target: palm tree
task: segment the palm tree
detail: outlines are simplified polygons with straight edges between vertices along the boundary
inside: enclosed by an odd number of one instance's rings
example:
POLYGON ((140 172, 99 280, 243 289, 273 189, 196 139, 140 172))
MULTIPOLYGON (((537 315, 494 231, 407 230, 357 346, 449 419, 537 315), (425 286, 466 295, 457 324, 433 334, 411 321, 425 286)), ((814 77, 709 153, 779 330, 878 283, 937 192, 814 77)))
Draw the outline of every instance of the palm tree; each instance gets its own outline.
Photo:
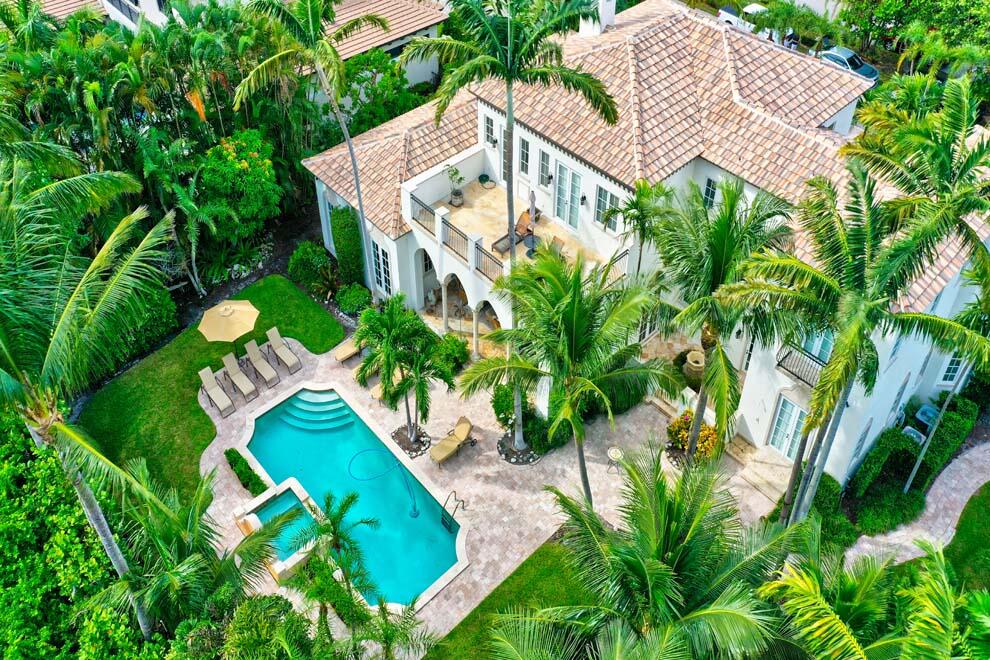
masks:
POLYGON ((445 384, 450 391, 454 386, 454 377, 449 364, 440 358, 438 350, 441 344, 438 336, 427 328, 422 337, 417 348, 408 356, 401 379, 396 385, 395 397, 402 396, 406 399, 407 418, 409 409, 408 402, 408 395, 411 391, 414 396, 413 414, 411 419, 407 419, 407 436, 412 444, 417 442, 420 421, 425 424, 429 418, 431 403, 430 387, 435 380, 445 384))
POLYGON ((700 332, 705 358, 705 370, 700 388, 687 450, 689 460, 694 454, 709 396, 714 399, 717 432, 725 438, 731 433, 732 419, 740 400, 740 387, 737 373, 726 352, 725 346, 740 325, 745 325, 755 338, 765 343, 778 334, 775 325, 781 315, 746 315, 743 310, 725 305, 717 295, 721 288, 736 281, 740 275, 740 265, 754 252, 765 248, 781 246, 791 233, 787 224, 789 208, 785 202, 762 191, 750 202, 746 200, 742 180, 730 179, 719 183, 720 200, 709 205, 698 185, 692 183, 677 198, 674 206, 657 229, 656 241, 662 254, 664 276, 685 303, 683 308, 669 311, 672 325, 692 334, 700 332))
MULTIPOLYGON (((400 57, 402 66, 412 60, 437 58, 446 71, 435 97, 437 101, 435 117, 437 125, 459 91, 473 84, 492 79, 504 82, 506 117, 503 144, 503 172, 513 173, 515 120, 513 89, 516 84, 547 88, 558 88, 581 95, 589 106, 610 126, 616 123, 618 114, 615 102, 601 81, 579 67, 568 66, 564 62, 562 46, 553 38, 576 29, 581 20, 598 20, 597 3, 593 0, 547 0, 539 2, 528 0, 506 0, 499 2, 484 0, 451 0, 449 7, 463 39, 449 36, 412 38, 400 57)), ((506 178, 507 231, 511 267, 516 267, 516 253, 514 175, 506 178)), ((514 387, 515 449, 524 451, 522 396, 519 387, 514 387)))
POLYGON ((909 251, 900 256, 901 261, 923 267, 935 256, 944 240, 954 235, 960 238, 978 260, 990 260, 983 238, 968 221, 972 215, 985 217, 990 209, 990 182, 982 175, 990 166, 990 138, 978 136, 979 99, 973 96, 969 76, 947 81, 944 85, 941 108, 936 112, 919 113, 905 122, 893 122, 876 126, 843 147, 843 153, 858 159, 872 176, 895 186, 903 195, 887 202, 912 238, 909 248, 920 251, 927 258, 919 261, 909 251))
POLYGON ((625 200, 621 206, 609 208, 603 217, 606 223, 621 218, 626 228, 624 237, 633 239, 638 246, 636 275, 640 275, 641 271, 643 253, 647 245, 654 243, 659 224, 669 211, 673 191, 661 181, 651 185, 646 179, 638 179, 634 184, 633 193, 625 200))
POLYGON ((924 250, 913 249, 919 240, 913 235, 892 235, 896 222, 889 208, 875 197, 876 184, 859 164, 848 165, 850 179, 844 212, 840 212, 837 191, 829 181, 819 177, 808 182, 808 193, 800 208, 800 224, 810 239, 815 266, 785 253, 758 253, 746 264, 744 280, 723 289, 721 297, 728 303, 747 306, 756 314, 770 314, 779 309, 804 317, 807 326, 834 333, 834 348, 813 389, 804 430, 819 428, 830 418, 824 438, 819 434, 812 452, 791 519, 802 520, 809 511, 854 382, 862 383, 867 393, 872 391, 880 366, 875 339, 891 332, 922 337, 944 350, 955 351, 982 366, 990 361, 990 341, 958 322, 923 313, 893 311, 890 305, 905 293, 916 272, 928 263, 924 250))
POLYGON ((152 479, 143 460, 128 463, 127 471, 142 488, 154 494, 164 509, 140 501, 125 507, 125 512, 133 524, 127 537, 134 557, 138 558, 140 566, 93 599, 93 603, 124 609, 131 594, 138 599, 150 617, 172 632, 184 620, 203 611, 208 599, 223 586, 233 589, 234 599, 238 602, 259 586, 268 573, 266 565, 275 559, 274 541, 292 519, 291 514, 285 514, 265 524, 263 528, 242 539, 233 547, 218 551, 222 540, 222 530, 208 512, 214 498, 215 471, 202 478, 188 501, 182 501, 176 489, 164 488, 152 479))
POLYGON ((638 343, 628 343, 626 339, 656 302, 651 286, 634 277, 627 282, 616 282, 609 265, 592 267, 585 276, 585 264, 581 254, 571 263, 549 246, 541 246, 530 263, 518 265, 510 275, 498 279, 493 290, 510 300, 517 312, 515 327, 491 332, 486 338, 496 343, 513 346, 516 352, 508 356, 482 359, 466 369, 461 378, 462 395, 469 396, 504 382, 519 383, 523 389, 533 388, 542 378, 550 379, 551 391, 559 394, 561 403, 551 422, 549 433, 553 435, 562 424, 568 425, 576 444, 584 494, 590 506, 592 496, 584 455, 585 430, 581 414, 594 401, 605 410, 612 424, 612 398, 634 392, 662 390, 671 394, 679 390, 681 379, 670 363, 658 360, 637 362, 642 349, 638 343))
MULTIPOLYGON (((550 488, 565 516, 562 542, 580 582, 593 597, 591 603, 546 608, 511 618, 550 623, 553 628, 574 630, 584 638, 616 630, 615 625, 645 645, 661 644, 684 657, 758 657, 773 642, 775 622, 771 612, 752 591, 775 574, 789 553, 800 549, 805 532, 804 525, 787 527, 767 522, 747 529, 740 524, 734 500, 714 463, 691 463, 672 480, 664 473, 661 451, 651 442, 646 451, 623 463, 621 522, 616 529, 604 522, 587 503, 550 488)), ((597 657, 584 651, 576 657, 597 657)))
POLYGON ((338 556, 344 559, 337 561, 312 553, 303 565, 281 584, 300 593, 307 602, 317 603, 316 642, 328 648, 334 641, 329 619, 329 613, 332 606, 345 613, 341 617, 343 622, 352 632, 352 638, 357 628, 371 617, 367 607, 359 594, 373 592, 374 588, 363 568, 354 564, 350 559, 345 549, 338 556), (336 574, 341 565, 347 566, 349 579, 356 580, 350 590, 336 574))
POLYGON ((336 48, 342 41, 364 28, 377 28, 388 31, 387 20, 376 14, 367 14, 350 19, 328 32, 327 25, 335 22, 335 7, 341 0, 295 0, 287 4, 281 0, 250 0, 247 5, 247 11, 270 18, 290 37, 289 43, 279 52, 259 64, 243 78, 236 90, 234 108, 235 112, 245 100, 283 77, 286 67, 295 68, 308 76, 315 70, 322 91, 328 100, 346 143, 352 168, 362 241, 366 281, 370 287, 373 280, 370 258, 371 252, 366 223, 358 164, 346 119, 340 109, 340 102, 346 90, 344 62, 336 48))
POLYGON ((943 65, 950 64, 949 73, 955 73, 964 67, 985 64, 990 58, 990 54, 986 49, 967 43, 952 45, 947 44, 941 32, 930 28, 928 22, 915 19, 901 30, 896 40, 897 45, 904 46, 895 68, 900 72, 905 62, 909 62, 909 73, 914 73, 917 68, 927 67, 931 73, 938 72, 943 65))
POLYGON ((668 628, 653 630, 641 637, 620 621, 609 622, 594 638, 590 643, 586 643, 580 634, 549 622, 536 620, 520 613, 502 617, 492 631, 487 654, 494 660, 546 659, 563 660, 583 660, 587 658, 608 658, 616 660, 689 660, 693 657, 686 639, 679 631, 668 628))
POLYGON ((43 3, 38 0, 16 0, 12 2, 0 2, 0 22, 19 47, 26 51, 31 51, 43 49, 52 45, 61 26, 57 18, 45 12, 43 3))
POLYGON ((374 657, 386 660, 394 660, 398 657, 420 657, 427 653, 437 641, 435 636, 428 631, 422 629, 422 621, 416 617, 417 606, 415 598, 397 614, 390 610, 386 601, 381 597, 374 613, 365 625, 358 630, 357 639, 361 641, 370 641, 376 643, 380 649, 374 657))
MULTIPOLYGON (((36 445, 55 450, 89 520, 119 577, 129 574, 129 566, 85 477, 111 479, 128 483, 135 492, 151 500, 155 497, 105 457, 81 429, 65 421, 60 403, 75 395, 112 367, 106 346, 118 340, 120 329, 131 325, 141 311, 141 298, 159 283, 162 251, 171 230, 168 216, 145 234, 140 228, 146 214, 142 208, 122 218, 93 259, 74 254, 69 235, 80 227, 81 219, 107 206, 123 192, 139 188, 132 178, 118 173, 82 174, 37 185, 47 174, 28 161, 9 159, 0 161, 0 403, 11 406, 22 417, 36 445)), ((131 599, 143 633, 150 638, 152 628, 138 600, 131 599)))

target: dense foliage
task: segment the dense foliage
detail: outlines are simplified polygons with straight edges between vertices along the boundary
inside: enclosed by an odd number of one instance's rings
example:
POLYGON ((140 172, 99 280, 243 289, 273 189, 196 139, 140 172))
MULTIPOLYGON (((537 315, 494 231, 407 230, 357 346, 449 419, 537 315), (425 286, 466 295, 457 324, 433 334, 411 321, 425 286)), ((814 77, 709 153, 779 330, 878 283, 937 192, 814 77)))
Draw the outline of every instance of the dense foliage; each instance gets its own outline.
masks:
POLYGON ((359 284, 364 284, 363 251, 356 213, 350 207, 338 207, 331 210, 330 225, 338 267, 340 285, 359 284))
POLYGON ((450 372, 454 374, 458 373, 468 361, 470 356, 467 341, 452 333, 447 333, 441 337, 441 342, 437 349, 438 355, 438 359, 445 363, 450 372))
POLYGON ((179 326, 178 313, 176 304, 168 290, 159 286, 151 289, 146 296, 145 307, 139 312, 137 323, 126 328, 121 334, 119 343, 111 345, 116 354, 115 366, 119 366, 134 358, 145 354, 155 348, 179 326))
POLYGON ((266 490, 267 486, 260 476, 255 472, 242 454, 236 449, 232 447, 224 451, 224 455, 231 469, 243 487, 250 492, 251 496, 258 496, 266 490))
POLYGON ((326 295, 324 288, 331 265, 330 257, 322 245, 313 241, 304 241, 298 245, 289 259, 288 268, 288 275, 291 280, 307 291, 316 295, 326 295))
MULTIPOLYGON (((666 433, 671 446, 681 450, 687 449, 690 431, 693 425, 694 411, 686 410, 668 423, 666 433)), ((715 428, 702 421, 696 447, 697 455, 703 458, 711 458, 720 450, 719 436, 715 428)))
POLYGON ((360 314, 366 308, 371 304, 371 294, 369 290, 359 283, 352 284, 343 286, 338 290, 336 299, 338 307, 342 313, 353 316, 360 314))

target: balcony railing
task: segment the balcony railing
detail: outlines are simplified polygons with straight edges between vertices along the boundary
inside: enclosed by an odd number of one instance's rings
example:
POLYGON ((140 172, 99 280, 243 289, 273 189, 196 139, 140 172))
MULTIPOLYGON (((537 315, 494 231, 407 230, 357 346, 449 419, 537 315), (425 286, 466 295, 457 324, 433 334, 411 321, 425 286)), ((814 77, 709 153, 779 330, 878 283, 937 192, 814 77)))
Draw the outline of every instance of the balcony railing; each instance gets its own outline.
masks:
POLYGON ((469 242, 466 234, 445 219, 442 224, 442 243, 467 262, 468 260, 468 246, 469 242))
POLYGON ((488 251, 478 244, 475 244, 476 269, 489 280, 494 282, 503 272, 503 262, 488 251))
POLYGON ((628 248, 618 255, 614 256, 610 262, 611 269, 609 273, 609 284, 613 283, 621 279, 627 274, 629 253, 628 248))
POLYGON ((819 379, 822 368, 826 365, 823 361, 799 347, 791 344, 783 344, 777 355, 777 366, 784 371, 811 387, 815 387, 819 379))
POLYGON ((126 0, 109 0, 109 3, 134 24, 138 24, 141 15, 139 9, 126 0))
POLYGON ((425 230, 431 235, 435 235, 435 211, 431 206, 414 195, 410 194, 411 208, 411 214, 413 219, 425 230))

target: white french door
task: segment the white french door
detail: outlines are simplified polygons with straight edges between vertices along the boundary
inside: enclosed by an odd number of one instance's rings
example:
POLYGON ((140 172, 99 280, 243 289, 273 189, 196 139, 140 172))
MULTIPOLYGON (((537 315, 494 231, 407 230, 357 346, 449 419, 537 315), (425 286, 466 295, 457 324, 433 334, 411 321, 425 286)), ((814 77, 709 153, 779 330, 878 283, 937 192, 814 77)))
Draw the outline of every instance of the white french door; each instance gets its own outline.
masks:
POLYGON ((782 395, 779 399, 771 430, 769 444, 791 460, 795 461, 802 428, 808 413, 782 395))
POLYGON ((578 217, 580 205, 581 187, 581 176, 558 162, 555 182, 555 216, 568 223, 571 227, 576 228, 578 224, 578 217))
POLYGON ((808 353, 816 357, 823 362, 827 362, 832 350, 834 343, 834 339, 832 331, 828 331, 819 335, 810 335, 805 338, 802 347, 808 353))

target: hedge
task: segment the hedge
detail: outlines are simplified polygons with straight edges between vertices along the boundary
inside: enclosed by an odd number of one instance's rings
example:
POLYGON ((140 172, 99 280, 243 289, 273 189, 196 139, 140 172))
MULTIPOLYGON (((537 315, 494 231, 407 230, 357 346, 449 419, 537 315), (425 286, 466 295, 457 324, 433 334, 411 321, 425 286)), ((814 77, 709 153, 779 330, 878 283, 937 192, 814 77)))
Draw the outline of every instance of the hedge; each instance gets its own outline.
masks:
POLYGON ((230 467, 244 488, 248 490, 252 496, 257 496, 267 490, 268 486, 252 468, 245 458, 239 451, 234 448, 229 448, 223 453, 230 467))
POLYGON ((447 364, 452 374, 457 374, 467 362, 469 358, 469 353, 467 341, 462 339, 453 333, 448 333, 442 336, 440 343, 437 349, 437 359, 447 364))
POLYGON ((298 245, 289 259, 288 268, 288 275, 290 279, 307 291, 313 294, 318 294, 321 287, 321 281, 326 270, 330 265, 330 258, 323 246, 313 241, 304 241, 298 245))
POLYGON ((330 217, 331 230, 338 266, 339 282, 342 286, 355 283, 365 285, 364 276, 364 263, 360 229, 356 212, 347 206, 332 209, 330 217))
POLYGON ((359 283, 354 283, 348 285, 342 286, 338 291, 336 299, 338 307, 342 313, 353 316, 357 315, 370 305, 371 301, 371 294, 369 290, 359 283))

